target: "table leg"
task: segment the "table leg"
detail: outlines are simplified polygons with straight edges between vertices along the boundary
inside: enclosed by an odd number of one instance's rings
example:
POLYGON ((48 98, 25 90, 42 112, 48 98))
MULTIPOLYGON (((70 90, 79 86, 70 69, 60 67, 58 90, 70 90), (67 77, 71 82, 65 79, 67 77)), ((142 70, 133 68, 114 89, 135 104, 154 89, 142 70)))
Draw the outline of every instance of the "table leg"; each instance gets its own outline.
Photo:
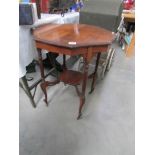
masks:
POLYGON ((97 56, 96 65, 95 66, 95 70, 93 76, 93 80, 91 85, 91 89, 89 93, 90 94, 94 91, 96 78, 97 74, 98 66, 101 53, 98 53, 97 56))
POLYGON ((82 111, 81 113, 82 109, 82 108, 85 102, 85 94, 86 86, 88 75, 88 66, 89 68, 88 62, 86 58, 84 58, 84 72, 83 79, 82 88, 82 92, 80 96, 80 100, 79 113, 77 119, 81 119, 80 118, 82 114, 82 111))
POLYGON ((63 66, 64 70, 68 69, 66 67, 66 56, 67 55, 63 54, 63 66))
POLYGON ((44 102, 45 100, 46 105, 48 105, 47 98, 47 94, 46 87, 47 87, 44 74, 44 70, 42 56, 41 49, 38 48, 37 50, 38 54, 39 62, 40 69, 42 81, 40 85, 43 92, 45 96, 44 102))

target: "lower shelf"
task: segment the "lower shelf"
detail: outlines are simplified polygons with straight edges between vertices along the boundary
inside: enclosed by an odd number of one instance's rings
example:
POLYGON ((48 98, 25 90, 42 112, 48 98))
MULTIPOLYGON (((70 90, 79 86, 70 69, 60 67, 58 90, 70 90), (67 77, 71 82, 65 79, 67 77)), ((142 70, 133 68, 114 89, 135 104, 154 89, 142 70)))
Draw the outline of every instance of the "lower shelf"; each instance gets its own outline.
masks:
POLYGON ((80 81, 83 81, 83 74, 81 72, 70 70, 67 70, 63 71, 60 75, 60 81, 64 82, 66 84, 74 85, 78 85, 82 82, 80 81))

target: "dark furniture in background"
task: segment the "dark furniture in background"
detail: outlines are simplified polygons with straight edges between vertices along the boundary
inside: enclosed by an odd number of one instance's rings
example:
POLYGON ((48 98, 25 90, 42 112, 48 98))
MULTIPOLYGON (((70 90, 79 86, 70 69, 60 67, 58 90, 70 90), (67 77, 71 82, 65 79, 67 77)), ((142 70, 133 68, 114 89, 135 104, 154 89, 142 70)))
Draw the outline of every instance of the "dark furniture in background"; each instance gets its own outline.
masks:
POLYGON ((36 0, 36 4, 38 17, 40 20, 41 16, 41 11, 40 0, 36 0))
POLYGON ((50 3, 50 7, 57 8, 69 7, 74 4, 74 0, 52 0, 50 3))
POLYGON ((94 25, 102 27, 114 32, 116 32, 119 25, 121 19, 121 15, 123 7, 123 5, 122 0, 88 0, 90 1, 85 1, 84 6, 84 7, 80 12, 80 23, 82 23, 94 25))
POLYGON ((32 8, 33 6, 30 4, 19 4, 19 25, 33 25, 34 22, 32 8))
POLYGON ((51 2, 50 0, 49 9, 49 13, 59 13, 60 12, 61 14, 62 11, 65 12, 69 11, 70 7, 75 3, 74 0, 52 0, 51 2))

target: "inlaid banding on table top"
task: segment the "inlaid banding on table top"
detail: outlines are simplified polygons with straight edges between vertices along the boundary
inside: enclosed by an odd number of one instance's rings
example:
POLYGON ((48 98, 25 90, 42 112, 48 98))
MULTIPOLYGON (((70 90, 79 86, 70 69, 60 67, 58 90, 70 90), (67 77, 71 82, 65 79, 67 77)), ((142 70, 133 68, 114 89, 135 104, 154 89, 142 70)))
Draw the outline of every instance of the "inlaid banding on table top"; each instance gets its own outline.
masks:
POLYGON ((111 32, 105 29, 98 27, 90 25, 82 24, 61 24, 63 25, 55 24, 49 24, 36 29, 35 28, 34 35, 34 39, 39 42, 46 43, 52 45, 64 47, 73 48, 81 47, 94 46, 99 46, 104 45, 111 44, 115 37, 115 35, 111 32), (74 43, 75 44, 70 44, 70 43, 74 43))

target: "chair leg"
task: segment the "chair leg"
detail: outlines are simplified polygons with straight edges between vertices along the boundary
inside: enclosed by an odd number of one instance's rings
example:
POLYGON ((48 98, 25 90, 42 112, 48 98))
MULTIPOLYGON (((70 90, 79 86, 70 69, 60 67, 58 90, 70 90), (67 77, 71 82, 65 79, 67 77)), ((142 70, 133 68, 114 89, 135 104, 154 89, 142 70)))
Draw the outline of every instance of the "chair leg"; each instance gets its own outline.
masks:
POLYGON ((65 71, 67 69, 66 64, 66 55, 63 54, 63 67, 65 71))
POLYGON ((111 54, 113 50, 111 47, 108 52, 107 57, 105 61, 105 63, 100 74, 101 79, 103 80, 104 75, 107 69, 107 65, 108 65, 111 54))
POLYGON ((108 60, 107 67, 106 65, 106 70, 109 71, 112 64, 113 56, 114 58, 115 49, 112 48, 109 59, 108 60))
POLYGON ((23 89, 29 98, 30 101, 33 107, 36 108, 36 103, 35 105, 34 99, 32 95, 29 87, 25 76, 20 79, 20 83, 19 83, 21 88, 23 89))

